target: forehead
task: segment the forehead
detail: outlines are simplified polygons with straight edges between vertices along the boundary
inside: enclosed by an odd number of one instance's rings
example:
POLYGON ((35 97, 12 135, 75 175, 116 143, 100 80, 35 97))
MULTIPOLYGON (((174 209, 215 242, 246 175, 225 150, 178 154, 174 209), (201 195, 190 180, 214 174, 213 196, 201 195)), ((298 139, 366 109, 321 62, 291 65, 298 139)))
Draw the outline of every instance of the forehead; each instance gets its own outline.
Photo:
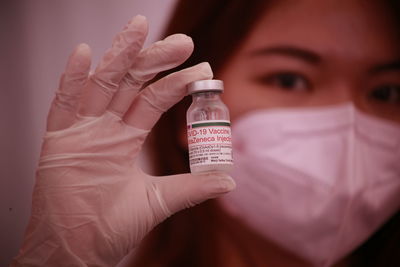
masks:
POLYGON ((248 50, 268 45, 283 44, 289 44, 311 49, 322 54, 334 55, 347 57, 349 55, 362 58, 369 57, 391 57, 400 50, 399 33, 396 25, 394 16, 383 0, 280 0, 267 9, 262 17, 251 32, 244 48, 248 50))

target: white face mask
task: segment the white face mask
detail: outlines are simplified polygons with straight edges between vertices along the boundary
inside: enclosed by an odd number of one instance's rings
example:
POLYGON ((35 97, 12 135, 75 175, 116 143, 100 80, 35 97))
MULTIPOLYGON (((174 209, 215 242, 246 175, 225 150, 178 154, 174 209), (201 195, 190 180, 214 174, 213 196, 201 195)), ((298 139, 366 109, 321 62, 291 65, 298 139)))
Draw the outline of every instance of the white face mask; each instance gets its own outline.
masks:
POLYGON ((235 166, 232 175, 237 183, 237 189, 222 198, 223 205, 233 214, 239 217, 250 227, 269 240, 309 261, 315 266, 330 266, 348 254, 364 241, 400 208, 400 126, 362 113, 349 104, 339 106, 319 108, 280 109, 272 111, 260 111, 244 116, 232 128, 235 166))

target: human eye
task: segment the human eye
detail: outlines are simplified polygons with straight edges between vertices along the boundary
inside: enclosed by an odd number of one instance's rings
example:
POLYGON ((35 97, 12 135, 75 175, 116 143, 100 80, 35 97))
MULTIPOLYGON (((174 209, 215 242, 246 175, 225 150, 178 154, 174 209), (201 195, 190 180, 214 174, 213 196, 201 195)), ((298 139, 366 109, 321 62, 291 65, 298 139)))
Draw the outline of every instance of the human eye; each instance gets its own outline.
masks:
POLYGON ((374 100, 384 103, 395 104, 400 103, 400 85, 390 84, 386 85, 384 85, 376 87, 369 93, 369 97, 373 99, 374 100))
POLYGON ((274 74, 263 75, 256 78, 257 81, 262 84, 267 86, 276 88, 281 89, 287 91, 307 91, 311 89, 311 86, 307 78, 300 74, 292 72, 279 72, 274 74))

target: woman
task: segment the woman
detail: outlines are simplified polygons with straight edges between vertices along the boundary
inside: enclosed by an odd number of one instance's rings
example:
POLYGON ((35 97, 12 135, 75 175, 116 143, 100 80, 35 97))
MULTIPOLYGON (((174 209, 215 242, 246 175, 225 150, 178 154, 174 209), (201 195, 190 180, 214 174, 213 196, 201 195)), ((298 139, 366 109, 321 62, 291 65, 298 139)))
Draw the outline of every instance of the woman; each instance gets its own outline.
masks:
MULTIPOLYGON (((238 184, 237 189, 218 201, 210 201, 176 215, 160 225, 143 243, 133 266, 399 266, 399 186, 398 147, 400 114, 399 35, 397 28, 397 3, 377 1, 305 1, 237 1, 181 2, 167 32, 183 32, 193 36, 197 50, 183 67, 205 60, 211 61, 216 77, 225 81, 224 99, 230 110, 234 127, 235 167, 232 173, 238 184)), ((111 266, 124 256, 153 226, 179 210, 232 190, 234 183, 223 174, 175 175, 165 178, 147 176, 136 167, 136 155, 147 134, 161 115, 184 95, 184 85, 194 80, 213 78, 206 63, 175 72, 149 85, 137 94, 138 89, 159 71, 168 69, 184 61, 192 51, 191 43, 185 36, 174 35, 146 50, 140 52, 147 30, 143 17, 136 17, 115 40, 114 45, 90 77, 89 47, 81 45, 71 58, 49 116, 33 200, 33 212, 22 250, 13 265, 66 266, 111 266)), ((184 123, 187 100, 171 110, 160 122, 154 135, 159 175, 187 172, 184 123)))
MULTIPOLYGON (((372 0, 363 6, 355 1, 345 4, 332 1, 305 1, 276 3, 272 1, 209 1, 198 3, 191 1, 180 1, 165 34, 183 32, 192 37, 196 45, 195 53, 183 64, 188 67, 205 59, 211 63, 216 77, 223 80, 227 87, 223 97, 230 109, 233 121, 252 110, 279 107, 302 107, 331 105, 352 100, 376 115, 400 122, 398 96, 392 103, 397 106, 390 112, 383 106, 373 108, 362 100, 369 94, 382 103, 386 102, 383 90, 367 91, 359 86, 335 85, 324 80, 340 80, 344 83, 358 82, 353 77, 346 80, 343 76, 359 75, 351 71, 358 70, 365 64, 351 57, 357 53, 366 63, 370 54, 385 56, 386 45, 372 45, 381 33, 397 35, 395 21, 377 26, 376 21, 385 21, 378 16, 388 16, 388 8, 395 8, 391 15, 393 19, 399 18, 397 3, 383 3, 378 9, 372 0), (321 51, 326 70, 317 72, 314 68, 292 58, 303 54, 299 51, 280 49, 281 55, 251 55, 252 50, 261 49, 271 43, 311 47, 313 51, 321 51), (346 58, 340 63, 349 64, 350 71, 342 66, 334 62, 341 57, 346 58), (372 15, 371 10, 379 10, 378 14, 372 15), (328 53, 332 53, 336 50, 341 50, 329 57, 328 53)), ((309 266, 296 262, 296 258, 269 242, 263 241, 243 223, 243 218, 230 216, 216 199, 180 213, 158 226, 149 238, 134 266, 309 266)), ((158 176, 189 171, 186 146, 182 141, 184 129, 185 113, 192 99, 188 98, 168 112, 159 122, 154 132, 154 154, 157 158, 158 176), (161 142, 163 136, 174 142, 161 142)), ((398 213, 337 266, 395 266, 399 265, 400 222, 398 213)), ((392 55, 387 54, 389 59, 398 57, 398 43, 393 39, 391 47, 392 55)), ((399 93, 399 71, 394 80, 399 93)), ((368 77, 359 78, 365 81, 368 77)))

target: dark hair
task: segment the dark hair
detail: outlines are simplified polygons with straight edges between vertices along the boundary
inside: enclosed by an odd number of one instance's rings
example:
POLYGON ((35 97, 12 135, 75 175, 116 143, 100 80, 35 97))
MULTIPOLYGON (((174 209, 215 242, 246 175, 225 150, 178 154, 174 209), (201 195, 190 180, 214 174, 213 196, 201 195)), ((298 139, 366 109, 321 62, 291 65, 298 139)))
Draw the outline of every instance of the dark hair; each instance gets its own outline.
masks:
MULTIPOLYGON (((245 227, 225 213, 216 200, 209 200, 195 207, 179 212, 155 228, 142 243, 133 266, 194 267, 224 266, 223 262, 224 258, 220 255, 218 237, 222 231, 229 236, 231 232, 242 231, 245 227)), ((195 44, 195 50, 191 57, 183 64, 170 72, 205 61, 210 63, 217 78, 224 64, 239 46, 251 28, 272 1, 260 0, 207 0, 197 1, 180 0, 164 35, 180 32, 192 37, 195 44)), ((186 98, 162 116, 150 136, 150 143, 156 149, 154 156, 157 175, 166 175, 189 172, 187 150, 182 147, 178 140, 185 124, 185 114, 191 100, 186 98)), ((366 242, 352 254, 352 266, 372 267, 393 266, 400 266, 400 211, 366 242)), ((250 251, 239 242, 231 240, 236 252, 249 266, 253 266, 250 251)), ((389 0, 390 4, 399 11, 397 1, 389 0)))

